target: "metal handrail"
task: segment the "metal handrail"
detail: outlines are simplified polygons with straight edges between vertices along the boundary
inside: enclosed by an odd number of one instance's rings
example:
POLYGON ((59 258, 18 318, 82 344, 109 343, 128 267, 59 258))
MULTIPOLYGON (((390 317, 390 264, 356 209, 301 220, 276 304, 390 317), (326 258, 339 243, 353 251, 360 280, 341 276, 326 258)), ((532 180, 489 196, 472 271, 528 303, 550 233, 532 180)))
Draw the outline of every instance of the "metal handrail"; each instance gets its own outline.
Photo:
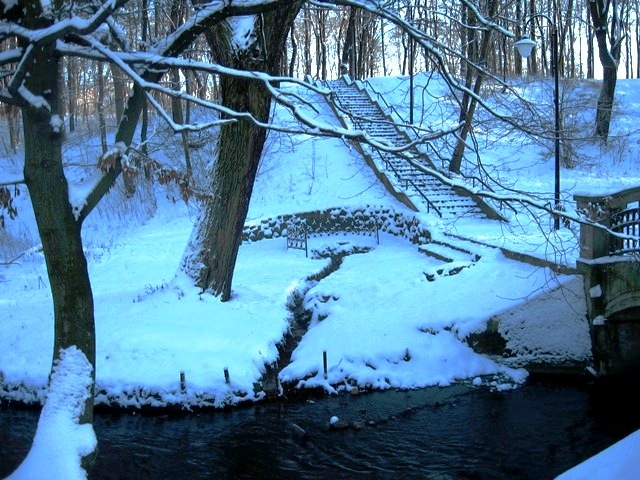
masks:
MULTIPOLYGON (((383 102, 385 107, 391 110, 399 119, 403 124, 403 128, 411 130, 415 136, 414 138, 419 138, 420 135, 418 129, 408 122, 393 105, 389 104, 381 93, 376 90, 374 86, 370 83, 368 79, 355 81, 353 82, 355 83, 359 82, 366 85, 365 91, 369 91, 374 94, 379 99, 383 102)), ((472 187, 476 187, 476 181, 490 192, 496 192, 481 176, 469 175, 462 172, 459 174, 464 179, 472 181, 472 187)), ((436 168, 434 163, 427 153, 421 152, 426 156, 432 166, 436 168)), ((435 147, 429 143, 427 143, 427 147, 435 151, 435 147)), ((503 208, 503 201, 500 200, 499 203, 501 211, 503 208)), ((441 173, 448 177, 447 173, 440 170, 441 173)))
MULTIPOLYGON (((392 105, 388 103, 382 94, 375 89, 368 79, 358 81, 368 86, 364 90, 367 92, 371 92, 375 94, 377 98, 381 100, 384 104, 385 108, 390 109, 397 117, 403 123, 402 127, 406 129, 410 129, 414 134, 416 139, 420 137, 419 133, 417 129, 403 117, 397 109, 392 105)), ((425 154, 429 160, 429 161, 433 166, 433 163, 428 155, 425 154)), ((355 83, 359 82, 354 80, 354 84, 355 83)))
MULTIPOLYGON (((411 185, 414 189, 422 198, 426 202, 427 206, 427 212, 428 214, 432 208, 437 214, 442 219, 442 213, 440 210, 415 183, 410 179, 406 179, 407 185, 411 185)), ((385 167, 390 168, 399 180, 401 178, 400 174, 394 166, 384 159, 381 154, 379 150, 374 148, 380 158, 382 162, 384 162, 385 167)), ((340 104, 340 110, 347 113, 347 110, 340 100, 337 95, 333 95, 332 100, 336 103, 340 104)), ((328 83, 324 80, 323 83, 325 85, 328 83)))
MULTIPOLYGON (((421 188, 416 185, 411 179, 405 179, 407 185, 411 185, 414 189, 423 199, 427 205, 427 213, 429 213, 431 208, 435 211, 441 219, 442 217, 442 213, 438 207, 425 195, 421 188)), ((382 155, 379 150, 375 149, 382 162, 384 162, 386 168, 391 169, 398 179, 402 178, 400 174, 392 164, 382 157, 382 155)))

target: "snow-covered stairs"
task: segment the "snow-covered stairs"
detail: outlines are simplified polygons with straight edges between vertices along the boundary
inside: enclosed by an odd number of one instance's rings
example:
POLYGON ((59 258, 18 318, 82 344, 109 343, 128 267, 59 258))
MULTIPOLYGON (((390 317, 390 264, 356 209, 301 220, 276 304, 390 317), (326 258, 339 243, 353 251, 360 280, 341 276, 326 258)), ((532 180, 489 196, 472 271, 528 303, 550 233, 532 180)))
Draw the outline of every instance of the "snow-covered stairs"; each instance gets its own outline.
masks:
POLYGON ((458 236, 445 233, 437 238, 432 238, 429 243, 426 243, 419 246, 419 251, 431 257, 443 262, 443 264, 425 271, 424 273, 428 281, 434 281, 438 278, 444 276, 450 276, 458 273, 465 268, 473 266, 488 250, 495 248, 491 246, 468 240, 458 236))
MULTIPOLYGON (((386 175, 396 188, 402 191, 419 210, 437 214, 445 220, 464 217, 486 218, 486 209, 481 208, 476 200, 469 196, 459 194, 450 186, 443 183, 436 177, 425 172, 411 164, 406 158, 415 159, 426 166, 435 170, 434 166, 428 157, 416 148, 412 148, 401 154, 385 151, 362 143, 360 146, 363 151, 386 175)), ((346 128, 362 131, 375 140, 390 146, 405 146, 410 140, 406 133, 399 130, 385 114, 377 102, 364 90, 358 87, 355 82, 348 83, 344 78, 327 82, 327 86, 333 91, 334 109, 346 128)))

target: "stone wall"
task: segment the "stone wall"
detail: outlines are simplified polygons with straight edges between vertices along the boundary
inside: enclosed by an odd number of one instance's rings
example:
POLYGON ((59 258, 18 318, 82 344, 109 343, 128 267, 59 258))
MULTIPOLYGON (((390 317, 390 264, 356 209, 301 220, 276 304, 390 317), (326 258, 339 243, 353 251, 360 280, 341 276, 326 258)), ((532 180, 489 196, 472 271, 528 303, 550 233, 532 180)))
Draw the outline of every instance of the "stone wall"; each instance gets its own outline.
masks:
POLYGON ((246 224, 243 231, 243 242, 254 242, 259 240, 286 237, 287 233, 287 225, 293 222, 305 222, 310 236, 338 233, 355 233, 376 230, 403 237, 417 245, 428 243, 431 238, 430 232, 413 213, 397 212, 389 207, 379 207, 367 205, 360 207, 341 207, 281 216, 265 219, 258 222, 246 224))

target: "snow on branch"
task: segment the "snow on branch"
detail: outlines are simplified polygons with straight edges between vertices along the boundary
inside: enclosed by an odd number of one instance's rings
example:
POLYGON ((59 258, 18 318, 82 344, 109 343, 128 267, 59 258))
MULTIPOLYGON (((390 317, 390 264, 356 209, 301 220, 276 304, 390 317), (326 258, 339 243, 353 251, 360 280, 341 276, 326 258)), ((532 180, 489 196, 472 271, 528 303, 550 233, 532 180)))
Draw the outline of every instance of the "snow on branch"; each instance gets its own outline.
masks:
POLYGON ((503 35, 509 38, 515 38, 515 35, 511 32, 498 24, 484 17, 484 16, 479 10, 476 4, 473 3, 468 0, 460 0, 467 8, 473 12, 478 22, 487 28, 498 31, 503 35))
POLYGON ((9 64, 15 63, 19 61, 23 54, 23 48, 13 48, 0 52, 0 66, 3 66, 9 64))
MULTIPOLYGON (((391 152, 402 152, 416 145, 451 133, 459 129, 461 125, 456 125, 448 129, 432 133, 401 146, 393 146, 375 139, 363 131, 340 128, 317 121, 315 117, 307 115, 293 102, 289 100, 290 94, 275 86, 284 83, 299 85, 310 91, 326 96, 330 95, 331 91, 291 77, 274 76, 261 72, 240 70, 209 63, 199 62, 188 59, 161 56, 150 52, 131 54, 113 51, 96 39, 86 39, 89 44, 103 59, 119 66, 123 72, 144 90, 154 90, 218 112, 226 117, 225 119, 196 125, 177 125, 157 100, 147 94, 149 101, 174 131, 188 130, 193 131, 206 129, 212 126, 242 118, 250 121, 260 127, 287 133, 300 133, 343 138, 369 144, 376 148, 391 152), (294 128, 260 121, 248 112, 237 112, 218 103, 202 99, 178 90, 145 79, 140 72, 142 68, 133 69, 131 64, 144 64, 145 69, 178 68, 196 70, 259 81, 268 89, 275 101, 288 108, 304 127, 294 128)), ((72 47, 69 51, 79 54, 79 50, 72 47)), ((61 44, 60 49, 65 48, 61 44)))
POLYGON ((69 202, 76 220, 79 221, 84 218, 93 207, 93 203, 90 199, 105 176, 113 174, 120 171, 122 167, 122 163, 125 158, 126 147, 123 143, 119 142, 101 156, 98 161, 98 167, 93 174, 81 182, 75 183, 68 182, 68 190, 69 202))
MULTIPOLYGON (((233 119, 221 119, 213 121, 200 123, 201 124, 177 124, 168 113, 152 95, 147 92, 147 99, 165 121, 172 129, 174 132, 191 131, 201 131, 212 127, 236 121, 233 119)), ((182 92, 177 92, 177 95, 172 95, 181 98, 190 96, 186 95, 182 95, 182 92)), ((216 104, 212 104, 212 106, 219 106, 216 104)), ((192 97, 198 100, 197 97, 192 97)), ((204 103, 210 103, 209 101, 204 103)))
POLYGON ((34 29, 33 30, 22 26, 16 23, 0 23, 0 41, 10 37, 18 37, 32 44, 43 44, 68 35, 85 35, 93 32, 102 26, 109 17, 122 6, 126 4, 130 0, 109 0, 100 6, 95 13, 88 18, 84 19, 76 15, 69 18, 56 21, 46 28, 34 29))

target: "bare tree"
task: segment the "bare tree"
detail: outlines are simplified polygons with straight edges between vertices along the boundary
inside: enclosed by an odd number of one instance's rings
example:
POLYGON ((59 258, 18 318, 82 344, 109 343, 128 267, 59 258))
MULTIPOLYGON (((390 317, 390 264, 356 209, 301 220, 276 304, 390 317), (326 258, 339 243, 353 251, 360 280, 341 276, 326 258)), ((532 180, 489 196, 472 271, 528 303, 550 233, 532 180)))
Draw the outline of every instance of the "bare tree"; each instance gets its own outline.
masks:
POLYGON ((588 2, 592 24, 598 47, 599 58, 603 68, 603 80, 598 100, 595 124, 595 135, 605 141, 608 137, 617 80, 617 73, 624 36, 621 10, 624 4, 614 0, 594 0, 588 2))
MULTIPOLYGON (((463 155, 466 148, 466 141, 472 126, 473 118, 478 103, 476 98, 480 93, 486 70, 485 68, 478 68, 470 62, 481 62, 488 57, 491 48, 492 30, 489 28, 484 28, 482 42, 479 50, 473 49, 476 53, 469 61, 467 68, 469 72, 466 77, 466 86, 468 90, 464 92, 460 110, 460 121, 465 122, 459 134, 458 140, 449 165, 449 171, 456 173, 460 173, 463 155), (469 94, 472 88, 475 95, 469 94)), ((498 0, 489 0, 488 7, 488 19, 494 18, 498 5, 498 0)), ((475 38, 469 40, 471 45, 475 44, 475 38)), ((475 36, 475 27, 468 30, 473 30, 475 36)), ((470 9, 468 5, 466 9, 470 9)))

